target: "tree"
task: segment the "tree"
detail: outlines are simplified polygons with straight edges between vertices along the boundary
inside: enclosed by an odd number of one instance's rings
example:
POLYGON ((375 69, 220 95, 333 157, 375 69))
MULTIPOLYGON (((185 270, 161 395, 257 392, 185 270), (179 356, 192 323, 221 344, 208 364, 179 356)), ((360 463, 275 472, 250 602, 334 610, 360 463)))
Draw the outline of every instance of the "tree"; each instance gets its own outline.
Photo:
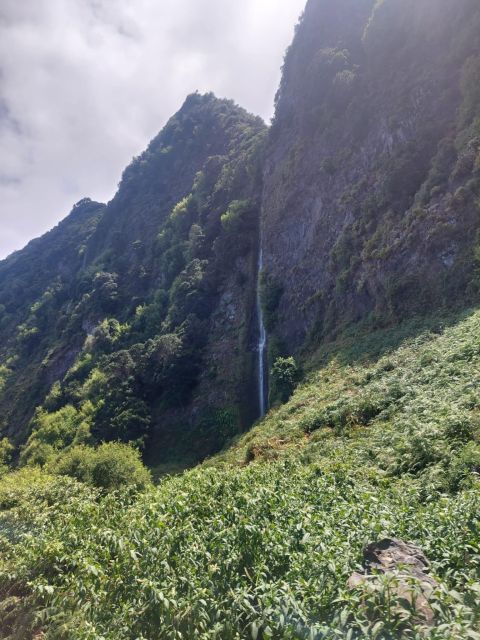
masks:
POLYGON ((271 375, 273 394, 275 398, 277 398, 282 402, 287 402, 293 393, 297 385, 300 378, 300 371, 293 357, 280 357, 276 359, 272 368, 271 375))
POLYGON ((128 487, 133 487, 139 490, 146 488, 151 482, 150 473, 142 463, 139 452, 131 446, 116 442, 104 443, 97 448, 86 446, 77 446, 62 454, 58 458, 50 467, 49 471, 59 475, 65 475, 73 477, 80 481, 108 491, 128 487))

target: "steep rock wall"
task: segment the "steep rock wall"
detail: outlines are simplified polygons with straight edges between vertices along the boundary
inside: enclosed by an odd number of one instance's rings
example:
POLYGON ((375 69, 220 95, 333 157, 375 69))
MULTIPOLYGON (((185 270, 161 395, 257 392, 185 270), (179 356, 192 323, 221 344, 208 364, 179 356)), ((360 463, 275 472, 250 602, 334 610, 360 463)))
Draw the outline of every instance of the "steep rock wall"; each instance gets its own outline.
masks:
POLYGON ((476 294, 475 252, 479 215, 480 94, 477 86, 480 75, 480 5, 474 0, 387 0, 375 3, 370 0, 310 0, 287 55, 267 154, 263 207, 266 288, 275 294, 273 335, 286 351, 296 351, 306 342, 315 343, 357 322, 386 323, 476 294))

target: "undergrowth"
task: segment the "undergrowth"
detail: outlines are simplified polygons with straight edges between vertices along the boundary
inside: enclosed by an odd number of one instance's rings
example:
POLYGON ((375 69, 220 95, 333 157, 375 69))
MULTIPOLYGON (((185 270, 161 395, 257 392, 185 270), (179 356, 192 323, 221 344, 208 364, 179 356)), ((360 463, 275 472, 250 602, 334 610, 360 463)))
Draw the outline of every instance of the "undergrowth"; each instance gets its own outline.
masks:
POLYGON ((341 358, 332 353, 328 362, 301 385, 288 403, 277 409, 224 452, 191 472, 162 479, 157 487, 138 493, 128 490, 106 493, 67 478, 58 478, 27 468, 0 481, 0 637, 63 639, 81 640, 214 639, 412 639, 459 640, 480 638, 480 496, 477 475, 480 471, 480 311, 475 311, 448 325, 412 335, 378 357, 341 358), (389 575, 368 587, 347 588, 347 580, 354 570, 360 571, 364 545, 384 537, 397 537, 418 544, 431 562, 431 573, 438 584, 430 603, 435 619, 433 627, 421 622, 415 610, 396 596, 389 575))

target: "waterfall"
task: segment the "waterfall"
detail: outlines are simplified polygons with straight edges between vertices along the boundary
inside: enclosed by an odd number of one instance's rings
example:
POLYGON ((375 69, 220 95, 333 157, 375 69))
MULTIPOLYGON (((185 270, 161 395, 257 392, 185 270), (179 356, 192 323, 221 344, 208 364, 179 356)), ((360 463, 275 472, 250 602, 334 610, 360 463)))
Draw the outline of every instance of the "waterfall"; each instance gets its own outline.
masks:
POLYGON ((258 341, 257 345, 258 359, 258 388, 259 414, 262 418, 267 412, 266 375, 265 377, 266 365, 266 351, 267 339, 263 315, 263 311, 261 301, 261 275, 263 267, 263 252, 261 234, 260 235, 260 243, 258 261, 257 285, 256 300, 258 328, 258 341))

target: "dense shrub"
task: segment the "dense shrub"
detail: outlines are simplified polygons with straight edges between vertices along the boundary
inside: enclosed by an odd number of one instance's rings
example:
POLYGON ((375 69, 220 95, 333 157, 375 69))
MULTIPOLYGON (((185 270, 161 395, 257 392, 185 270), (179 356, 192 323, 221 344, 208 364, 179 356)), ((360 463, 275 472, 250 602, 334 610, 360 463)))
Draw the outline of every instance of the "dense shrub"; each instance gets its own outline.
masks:
POLYGON ((142 489, 150 484, 150 474, 142 462, 138 451, 127 445, 113 442, 103 444, 96 448, 85 446, 77 446, 60 455, 48 468, 52 473, 69 476, 87 484, 109 491, 122 488, 132 487, 136 489, 142 489))
POLYGON ((95 274, 93 281, 93 288, 91 298, 94 309, 100 311, 108 313, 114 311, 116 308, 119 298, 118 275, 115 273, 99 272, 95 274))
POLYGON ((52 413, 42 410, 38 410, 32 423, 33 431, 21 453, 20 460, 22 464, 38 464, 43 465, 54 452, 64 449, 73 444, 79 444, 87 442, 90 437, 90 430, 95 409, 92 403, 87 401, 80 410, 71 405, 67 405, 52 413))
POLYGON ((222 226, 226 233, 233 236, 237 240, 239 236, 243 231, 244 217, 249 209, 249 203, 245 201, 239 201, 237 200, 232 202, 227 210, 221 217, 222 226))
MULTIPOLYGON (((22 598, 0 602, 0 621, 7 604, 17 637, 35 637, 31 627, 23 625, 25 608, 47 638, 126 640, 132 637, 213 640, 237 640, 250 637, 291 639, 308 638, 388 640, 454 640, 475 639, 479 622, 478 581, 480 573, 478 412, 480 311, 455 319, 435 318, 427 325, 413 323, 393 331, 355 338, 354 346, 341 342, 317 356, 325 364, 294 391, 288 403, 271 411, 265 420, 223 452, 193 471, 163 479, 158 487, 145 492, 132 492, 130 482, 139 463, 138 455, 119 445, 104 445, 98 450, 77 446, 60 455, 49 470, 79 478, 56 477, 29 467, 0 479, 0 584, 4 593, 21 592, 22 598), (398 598, 392 587, 395 577, 378 578, 374 590, 364 585, 352 591, 345 586, 352 572, 359 569, 365 544, 383 537, 397 537, 416 543, 428 557, 437 586, 430 599, 435 618, 433 626, 424 625, 406 599, 398 598)), ((216 428, 228 433, 234 415, 215 410, 202 416, 206 437, 216 428)), ((143 472, 135 487, 148 485, 143 472)))
POLYGON ((47 638, 125 640, 129 638, 223 640, 237 640, 241 638, 309 638, 389 640, 393 638, 418 638, 436 640, 464 640, 478 622, 476 577, 479 571, 480 553, 477 531, 479 502, 478 493, 469 492, 422 505, 419 491, 412 485, 389 487, 352 482, 342 469, 326 474, 315 467, 282 462, 227 470, 204 469, 165 480, 159 488, 139 496, 135 501, 118 491, 99 500, 79 485, 75 495, 69 482, 58 483, 55 495, 50 480, 43 480, 38 489, 31 485, 14 495, 9 505, 22 504, 7 515, 9 522, 41 525, 42 535, 25 534, 10 541, 2 537, 1 583, 31 593, 29 604, 38 614, 47 638), (349 576, 358 568, 365 542, 385 536, 397 536, 416 543, 426 552, 439 587, 430 598, 437 618, 434 628, 421 624, 411 606, 379 583, 372 595, 366 586, 352 592, 345 587, 349 576))
POLYGON ((480 446, 475 443, 469 443, 460 451, 459 455, 453 458, 450 463, 447 471, 449 489, 453 491, 458 491, 459 489, 469 487, 480 479, 480 446))
POLYGON ((168 295, 165 290, 161 289, 155 293, 153 300, 150 304, 140 305, 135 312, 135 317, 132 324, 133 331, 138 333, 145 339, 152 338, 160 331, 168 309, 168 295))
POLYGON ((3 388, 10 372, 10 371, 7 366, 1 365, 0 366, 0 393, 3 388))
POLYGON ((0 440, 0 476, 6 473, 9 469, 11 463, 14 450, 14 447, 11 443, 8 438, 4 437, 4 438, 0 440))
POLYGON ((194 259, 179 275, 175 280, 172 286, 170 294, 170 305, 168 317, 168 324, 173 328, 177 327, 192 313, 204 318, 208 310, 208 305, 206 297, 204 294, 204 284, 205 270, 207 265, 206 261, 194 259))
POLYGON ((41 470, 37 467, 25 467, 21 469, 8 474, 0 479, 0 510, 2 514, 0 518, 0 537, 6 533, 18 540, 21 533, 30 532, 33 523, 48 520, 49 514, 49 508, 62 503, 66 505, 69 497, 77 496, 80 500, 96 495, 91 488, 84 487, 71 478, 54 476, 41 470), (9 520, 7 512, 11 510, 17 510, 14 516, 9 520))
POLYGON ((93 345, 100 352, 108 352, 112 351, 124 332, 126 331, 126 327, 122 326, 118 320, 114 318, 106 319, 95 329, 93 336, 93 345))
POLYGON ((299 381, 300 377, 300 373, 298 365, 293 357, 284 358, 279 356, 274 363, 271 370, 271 377, 272 395, 273 399, 277 399, 281 402, 287 402, 299 381))

